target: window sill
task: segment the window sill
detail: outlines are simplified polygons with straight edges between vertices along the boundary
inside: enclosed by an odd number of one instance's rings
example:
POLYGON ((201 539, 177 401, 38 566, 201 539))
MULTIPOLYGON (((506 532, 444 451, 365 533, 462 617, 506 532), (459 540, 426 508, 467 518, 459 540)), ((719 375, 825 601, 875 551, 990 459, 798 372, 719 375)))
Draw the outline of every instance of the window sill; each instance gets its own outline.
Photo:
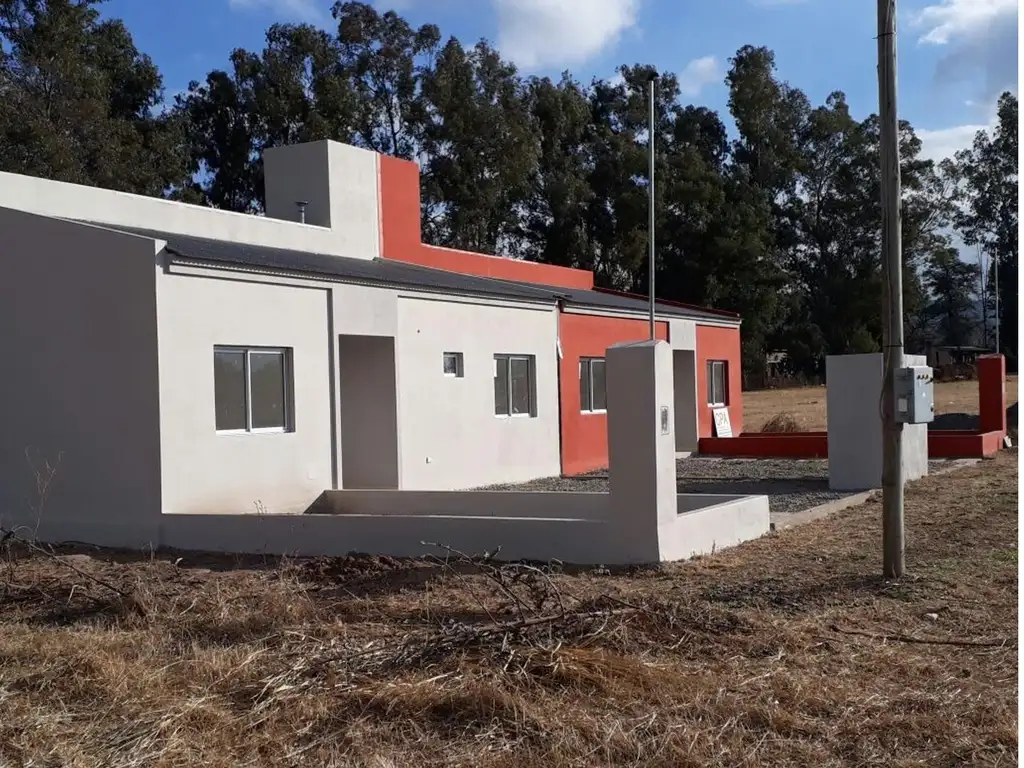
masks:
POLYGON ((535 414, 525 413, 523 414, 495 414, 495 419, 516 419, 531 418, 535 418, 535 414))
POLYGON ((295 430, 280 428, 262 428, 249 430, 218 430, 214 433, 219 436, 257 435, 266 434, 289 434, 295 430))
POLYGON ((593 410, 581 410, 580 414, 584 416, 607 415, 607 409, 597 409, 593 410))
POLYGON ((710 403, 706 406, 711 409, 720 408, 726 408, 729 406, 728 405, 724 403, 720 403, 714 404, 715 403, 710 403))

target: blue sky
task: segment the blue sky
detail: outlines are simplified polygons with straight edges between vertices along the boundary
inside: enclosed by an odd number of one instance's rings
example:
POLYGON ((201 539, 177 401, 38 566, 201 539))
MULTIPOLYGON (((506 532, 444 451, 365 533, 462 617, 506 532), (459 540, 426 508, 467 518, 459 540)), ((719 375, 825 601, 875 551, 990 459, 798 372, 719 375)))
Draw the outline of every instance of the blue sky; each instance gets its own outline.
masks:
MULTIPOLYGON (((875 3, 870 0, 395 0, 375 3, 381 9, 394 8, 415 24, 436 22, 443 33, 471 43, 484 36, 525 72, 555 75, 566 68, 584 82, 595 76, 610 79, 619 63, 648 63, 680 75, 685 99, 727 113, 723 76, 730 56, 743 44, 766 45, 775 51, 780 76, 804 90, 814 103, 821 103, 832 90, 844 90, 856 116, 864 116, 877 109, 875 3)), ((1016 0, 901 0, 899 14, 899 111, 920 132, 928 155, 938 157, 969 144, 974 132, 992 122, 996 97, 1003 90, 1017 91, 1018 10, 1016 0)), ((225 66, 232 48, 261 49, 266 28, 275 21, 303 21, 330 26, 330 0, 109 0, 102 7, 104 14, 124 18, 140 49, 152 55, 163 73, 168 94, 185 88, 190 79, 202 79, 208 70, 225 66)))

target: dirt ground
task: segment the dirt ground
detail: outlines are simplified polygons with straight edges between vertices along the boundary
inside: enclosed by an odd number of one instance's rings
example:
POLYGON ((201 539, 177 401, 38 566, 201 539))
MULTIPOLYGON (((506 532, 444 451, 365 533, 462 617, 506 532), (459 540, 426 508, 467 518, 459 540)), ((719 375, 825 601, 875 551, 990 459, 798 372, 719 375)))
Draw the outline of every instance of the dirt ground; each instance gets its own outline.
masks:
MULTIPOLYGON (((790 413, 796 416, 804 431, 824 431, 827 425, 826 387, 801 387, 799 388, 747 392, 743 393, 744 423, 745 431, 758 432, 767 420, 782 413, 790 413)), ((965 413, 978 414, 978 381, 958 381, 954 382, 935 382, 935 402, 937 414, 965 413)), ((1017 375, 1007 377, 1006 388, 1007 406, 1017 403, 1018 387, 1017 375)))
POLYGON ((365 557, 284 561, 64 550, 55 558, 9 539, 0 562, 0 766, 79 766, 516 766, 1008 766, 1018 764, 1017 733, 1017 456, 1015 451, 951 475, 927 478, 907 489, 907 562, 912 575, 894 583, 880 579, 880 505, 872 503, 705 558, 681 564, 618 572, 488 564, 442 551, 440 559, 406 561, 365 557))

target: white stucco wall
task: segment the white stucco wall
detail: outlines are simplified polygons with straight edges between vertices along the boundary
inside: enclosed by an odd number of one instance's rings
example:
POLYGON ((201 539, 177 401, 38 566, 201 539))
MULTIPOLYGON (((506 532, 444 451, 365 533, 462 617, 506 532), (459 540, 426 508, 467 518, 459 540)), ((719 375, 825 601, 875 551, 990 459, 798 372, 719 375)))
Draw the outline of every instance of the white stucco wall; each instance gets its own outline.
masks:
POLYGON ((332 484, 332 339, 329 331, 330 293, 326 286, 310 288, 162 273, 157 280, 163 492, 163 512, 275 512, 302 511, 332 484), (213 357, 215 345, 283 347, 292 349, 294 400, 294 432, 219 435, 215 428, 214 374, 213 357))
POLYGON ((160 497, 160 461, 154 272, 157 250, 152 240, 0 208, 0 338, 4 348, 0 393, 0 523, 56 532, 55 540, 78 539, 102 544, 141 547, 154 542, 160 497))
POLYGON ((449 490, 556 475, 560 472, 556 342, 557 316, 555 308, 514 308, 454 300, 441 301, 405 296, 399 298, 397 316, 401 488, 412 490, 449 490), (536 376, 536 417, 495 417, 494 412, 494 354, 534 355, 536 376), (461 379, 443 376, 442 356, 445 351, 463 353, 464 375, 461 379))
POLYGON ((685 350, 696 351, 696 323, 691 320, 674 318, 668 320, 669 332, 669 336, 668 340, 673 350, 685 350))
POLYGON ((305 201, 307 205, 305 217, 306 223, 322 226, 344 234, 354 248, 371 259, 380 256, 381 238, 380 222, 379 157, 374 151, 327 140, 273 148, 263 152, 267 216, 290 221, 298 221, 297 201, 305 201))
POLYGON ((318 144, 329 145, 324 152, 329 164, 322 172, 330 178, 311 176, 319 185, 309 185, 303 180, 316 169, 309 157, 305 164, 271 163, 267 170, 268 198, 275 201, 274 213, 283 219, 250 215, 15 174, 0 172, 0 206, 42 215, 250 244, 366 259, 378 257, 380 244, 380 224, 377 179, 377 154, 331 141, 285 149, 315 155, 318 144), (324 186, 330 189, 330 215, 329 226, 297 223, 295 200, 314 198, 319 205, 324 186))

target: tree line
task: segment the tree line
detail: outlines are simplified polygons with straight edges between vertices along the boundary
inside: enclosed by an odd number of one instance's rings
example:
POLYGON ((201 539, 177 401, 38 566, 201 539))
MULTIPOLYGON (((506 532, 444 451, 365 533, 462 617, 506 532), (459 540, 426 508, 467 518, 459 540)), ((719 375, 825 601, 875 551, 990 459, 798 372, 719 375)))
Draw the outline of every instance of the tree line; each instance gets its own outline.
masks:
MULTIPOLYGON (((429 24, 416 27, 396 12, 382 13, 366 2, 335 2, 331 29, 279 23, 268 28, 262 51, 234 50, 227 62, 167 101, 159 69, 136 45, 123 21, 100 16, 100 0, 0 0, 0 170, 259 214, 264 206, 261 154, 268 147, 329 138, 420 162, 424 240, 433 244, 593 270, 599 285, 645 293, 647 283, 648 193, 647 64, 623 65, 614 81, 523 76, 485 40, 469 46, 429 24)), ((754 386, 763 379, 767 353, 784 350, 797 373, 820 375, 825 355, 878 351, 881 337, 881 305, 878 117, 854 117, 841 90, 817 105, 777 73, 772 50, 747 44, 733 55, 725 78, 731 134, 722 116, 703 106, 683 103, 676 77, 662 72, 656 84, 656 275, 659 297, 741 312, 745 378, 754 386)), ((920 351, 928 343, 993 345, 994 269, 998 264, 1000 346, 1015 367, 1017 347, 1017 98, 1003 93, 994 130, 979 132, 972 147, 938 163, 921 157, 921 142, 909 122, 900 123, 907 351, 920 351), (954 245, 955 233, 981 258, 963 261, 954 245)))

